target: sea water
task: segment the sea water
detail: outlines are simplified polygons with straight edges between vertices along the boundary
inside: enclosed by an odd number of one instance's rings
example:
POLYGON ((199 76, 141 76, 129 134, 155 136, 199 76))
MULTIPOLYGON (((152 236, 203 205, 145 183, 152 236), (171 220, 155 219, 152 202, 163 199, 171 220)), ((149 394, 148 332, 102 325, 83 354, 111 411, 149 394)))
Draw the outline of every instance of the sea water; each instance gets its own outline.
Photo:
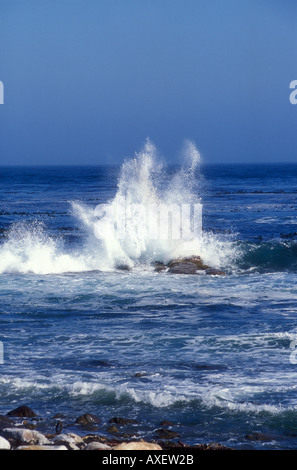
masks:
POLYGON ((22 404, 30 406, 42 419, 40 426, 54 433, 57 413, 63 414, 64 431, 84 432, 73 423, 83 413, 93 413, 102 419, 97 433, 108 435, 109 418, 117 416, 138 420, 128 431, 137 438, 155 439, 162 420, 169 420, 180 441, 189 444, 216 442, 238 449, 292 449, 297 447, 297 357, 295 353, 297 334, 297 165, 210 165, 200 159, 198 149, 189 142, 185 150, 185 164, 181 166, 166 166, 151 142, 147 142, 142 150, 118 166, 50 167, 0 167, 0 339, 3 351, 0 367, 0 415, 22 404), (151 240, 140 236, 139 230, 146 228, 147 220, 141 218, 127 222, 127 238, 117 239, 111 230, 115 221, 108 210, 102 218, 108 231, 100 238, 94 229, 98 220, 96 207, 112 208, 122 196, 128 204, 167 203, 200 203, 202 207, 202 238, 190 240, 151 240), (154 272, 154 261, 162 262, 191 253, 200 255, 206 264, 225 271, 225 276, 182 275, 154 272), (129 269, 116 269, 123 264, 129 269))

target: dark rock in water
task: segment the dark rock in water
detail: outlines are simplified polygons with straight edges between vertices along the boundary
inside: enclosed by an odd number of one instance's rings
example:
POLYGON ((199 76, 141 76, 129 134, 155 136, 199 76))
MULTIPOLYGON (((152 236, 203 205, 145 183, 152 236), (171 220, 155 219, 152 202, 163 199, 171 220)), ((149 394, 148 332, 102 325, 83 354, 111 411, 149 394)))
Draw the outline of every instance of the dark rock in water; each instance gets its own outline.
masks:
POLYGON ((166 267, 163 263, 162 265, 156 265, 155 269, 153 270, 156 272, 160 272, 158 273, 166 271, 166 267))
POLYGON ((225 272, 215 268, 207 268, 205 271, 206 274, 209 275, 223 275, 227 274, 225 272))
POLYGON ((109 423, 114 423, 118 425, 136 424, 140 424, 138 423, 140 422, 134 419, 131 419, 119 417, 114 417, 109 420, 109 423))
POLYGON ((151 265, 156 267, 157 266, 165 266, 164 262, 162 261, 160 261, 156 260, 158 261, 153 261, 151 264, 151 265))
POLYGON ((116 426, 115 425, 111 425, 113 426, 108 427, 107 432, 110 434, 115 435, 120 434, 120 432, 116 426))
POLYGON ((0 429, 4 429, 8 427, 12 427, 13 425, 13 420, 12 420, 6 416, 0 415, 0 429))
POLYGON ((122 264, 124 265, 118 265, 117 264, 116 269, 124 271, 131 271, 131 267, 128 265, 122 264))
POLYGON ((283 436, 259 432, 254 432, 256 433, 252 433, 245 436, 246 439, 252 441, 263 441, 263 442, 267 441, 271 441, 276 440, 283 439, 283 436))
POLYGON ((170 268, 180 265, 184 263, 192 263, 196 266, 196 270, 204 270, 208 268, 209 268, 209 266, 204 264, 200 256, 192 256, 188 257, 180 258, 169 261, 170 262, 166 265, 170 268))
POLYGON ((87 413, 80 416, 76 419, 75 423, 78 424, 85 426, 86 426, 99 423, 100 421, 100 420, 96 415, 89 413, 87 413))
POLYGON ((174 425, 174 423, 170 421, 166 420, 162 420, 160 424, 160 426, 170 426, 174 425))
POLYGON ((201 271, 208 275, 222 275, 226 273, 222 271, 204 264, 200 256, 193 256, 171 260, 167 265, 169 273, 180 274, 197 274, 197 271, 201 271))
POLYGON ((177 432, 172 430, 161 428, 156 430, 156 434, 162 439, 172 439, 180 436, 177 432))
POLYGON ((191 262, 184 262, 177 264, 169 268, 169 273, 178 274, 196 274, 197 269, 196 264, 195 264, 191 262))
POLYGON ((148 374, 145 372, 138 372, 140 373, 135 373, 134 377, 137 378, 146 377, 148 374))
POLYGON ((65 419, 66 417, 66 415, 62 413, 58 413, 54 415, 51 419, 65 419))
POLYGON ((7 413, 7 416, 16 417, 36 417, 36 414, 30 407, 23 405, 15 409, 14 409, 7 413))

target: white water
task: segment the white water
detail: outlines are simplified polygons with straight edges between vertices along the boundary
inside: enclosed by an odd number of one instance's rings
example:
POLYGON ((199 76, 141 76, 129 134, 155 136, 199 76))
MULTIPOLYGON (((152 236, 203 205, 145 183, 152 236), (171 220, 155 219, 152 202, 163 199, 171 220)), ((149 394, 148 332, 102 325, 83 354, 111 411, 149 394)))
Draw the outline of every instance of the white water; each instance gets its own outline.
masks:
POLYGON ((184 166, 167 180, 166 171, 158 159, 156 148, 148 139, 142 151, 136 154, 134 158, 125 161, 122 166, 115 197, 104 205, 91 208, 77 202, 72 202, 72 212, 86 236, 80 249, 66 249, 62 239, 52 238, 42 224, 35 222, 31 224, 16 223, 12 226, 5 241, 0 248, 0 273, 9 272, 33 273, 40 274, 87 271, 92 270, 112 270, 118 265, 149 267, 152 261, 166 261, 181 256, 200 255, 204 262, 214 267, 229 266, 236 253, 232 243, 222 240, 218 237, 204 232, 200 233, 197 226, 197 220, 191 215, 191 237, 176 236, 173 232, 176 227, 180 226, 181 214, 179 210, 170 212, 170 221, 167 214, 160 213, 160 207, 180 207, 184 205, 188 207, 201 206, 201 199, 199 193, 199 175, 200 155, 194 144, 188 141, 184 145, 184 166), (119 238, 119 209, 125 201, 125 235, 119 238), (150 207, 149 217, 145 216, 141 208, 150 207), (160 227, 169 230, 164 235, 160 227))

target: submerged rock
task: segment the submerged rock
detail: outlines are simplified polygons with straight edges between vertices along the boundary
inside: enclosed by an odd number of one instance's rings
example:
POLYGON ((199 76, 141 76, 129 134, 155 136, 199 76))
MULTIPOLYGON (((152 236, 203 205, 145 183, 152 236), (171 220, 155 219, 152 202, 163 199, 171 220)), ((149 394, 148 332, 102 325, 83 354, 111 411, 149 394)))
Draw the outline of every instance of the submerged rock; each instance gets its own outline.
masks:
POLYGON ((180 435, 177 431, 161 428, 156 430, 156 434, 157 434, 159 438, 164 439, 173 439, 181 436, 180 435))
POLYGON ((109 423, 113 423, 119 425, 135 424, 139 424, 139 421, 138 421, 134 419, 125 418, 119 417, 114 417, 109 420, 109 423))

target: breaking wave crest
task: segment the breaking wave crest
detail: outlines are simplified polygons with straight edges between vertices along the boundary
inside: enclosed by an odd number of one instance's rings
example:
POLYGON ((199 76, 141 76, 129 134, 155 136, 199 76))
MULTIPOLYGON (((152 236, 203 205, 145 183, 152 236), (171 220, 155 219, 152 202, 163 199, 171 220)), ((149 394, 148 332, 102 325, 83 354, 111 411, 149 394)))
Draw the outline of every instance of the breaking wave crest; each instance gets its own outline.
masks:
POLYGON ((12 272, 45 274, 97 270, 112 270, 119 265, 126 265, 130 267, 147 265, 156 260, 166 262, 173 258, 185 256, 200 255, 204 262, 214 267, 229 267, 236 257, 235 245, 212 234, 200 230, 202 221, 193 215, 193 208, 203 208, 200 193, 200 155, 194 143, 190 141, 184 142, 184 165, 180 168, 164 168, 151 141, 147 140, 143 149, 132 158, 125 161, 121 167, 116 194, 112 199, 99 206, 91 208, 79 202, 71 202, 72 213, 83 230, 84 235, 79 247, 66 247, 63 239, 51 236, 44 225, 39 222, 29 224, 19 223, 13 224, 0 249, 0 273, 12 272), (123 200, 125 207, 125 219, 122 225, 125 235, 119 238, 119 208, 123 207, 123 200), (189 236, 185 237, 173 232, 185 221, 189 236), (181 206, 187 208, 187 220, 180 210, 181 206), (149 216, 143 212, 143 208, 150 208, 149 216), (165 208, 165 212, 160 211, 160 207, 165 208))

